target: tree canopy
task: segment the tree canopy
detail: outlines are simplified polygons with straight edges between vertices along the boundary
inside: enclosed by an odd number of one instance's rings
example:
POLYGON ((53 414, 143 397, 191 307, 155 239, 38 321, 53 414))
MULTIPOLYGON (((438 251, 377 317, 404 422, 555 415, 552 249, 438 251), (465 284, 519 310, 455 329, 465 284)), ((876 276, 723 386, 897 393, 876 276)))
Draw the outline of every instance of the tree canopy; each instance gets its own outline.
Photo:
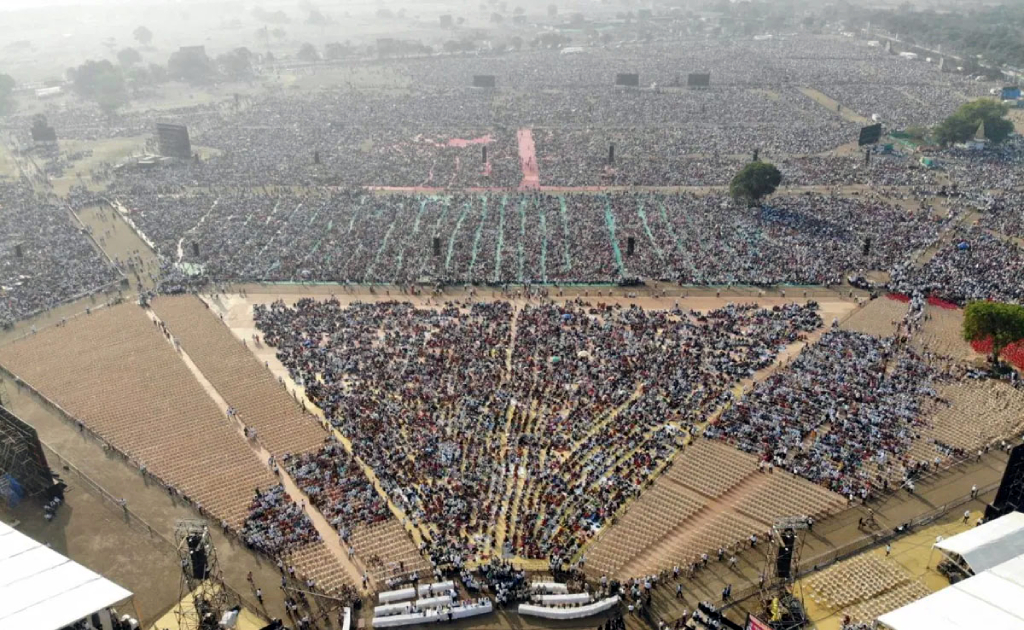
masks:
POLYGON ((730 184, 730 195, 737 201, 753 204, 776 190, 782 180, 782 174, 772 163, 756 161, 748 164, 735 176, 730 184))
POLYGON ((215 69, 213 63, 203 50, 196 48, 188 48, 177 51, 170 56, 167 66, 168 74, 170 78, 194 84, 199 84, 211 81, 215 76, 215 69))
POLYGON ((125 67, 129 67, 142 61, 142 56, 136 49, 129 47, 123 49, 117 53, 118 62, 125 67))
POLYGON ((980 125, 984 124, 985 137, 995 143, 1003 142, 1013 131, 1015 126, 1006 117, 1010 109, 1002 103, 989 99, 981 99, 964 104, 952 115, 935 127, 934 134, 937 142, 946 146, 960 142, 964 142, 974 137, 980 125))
POLYGON ((90 60, 77 67, 69 69, 67 73, 72 85, 72 89, 81 97, 95 102, 105 111, 109 113, 126 104, 129 100, 124 77, 120 69, 107 60, 96 61, 90 60))
POLYGON ((216 62, 219 69, 227 78, 236 80, 247 79, 252 76, 252 54, 247 47, 239 47, 227 53, 220 55, 216 58, 216 62))
POLYGON ((319 60, 320 56, 316 48, 313 44, 307 42, 307 43, 302 44, 297 54, 297 58, 303 61, 311 62, 315 62, 319 60))
POLYGON ((1024 306, 996 302, 979 301, 970 303, 965 307, 962 333, 964 339, 970 342, 992 340, 992 362, 998 365, 1000 353, 1008 346, 1024 339, 1024 306))
POLYGON ((9 113, 14 110, 14 101, 13 92, 16 84, 14 79, 9 75, 0 73, 0 116, 9 113))
POLYGON ((905 10, 866 10, 850 3, 845 5, 849 13, 846 17, 849 24, 859 26, 869 23, 899 34, 900 39, 932 48, 940 46, 965 57, 965 61, 973 59, 979 54, 987 62, 999 65, 1008 64, 1018 67, 1024 66, 1024 39, 1020 36, 1024 25, 1024 4, 1018 3, 1002 2, 987 6, 964 6, 963 11, 905 10))
POLYGON ((144 46, 148 46, 151 42, 154 34, 145 26, 138 26, 133 32, 133 36, 138 42, 144 46))

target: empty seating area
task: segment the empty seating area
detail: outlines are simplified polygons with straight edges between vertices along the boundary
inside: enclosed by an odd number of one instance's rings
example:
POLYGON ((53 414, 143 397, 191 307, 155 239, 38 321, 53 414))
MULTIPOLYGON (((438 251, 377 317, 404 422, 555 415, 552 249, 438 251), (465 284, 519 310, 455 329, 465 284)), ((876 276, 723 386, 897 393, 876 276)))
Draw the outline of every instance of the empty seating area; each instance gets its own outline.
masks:
POLYGON ((636 557, 645 549, 662 539, 705 506, 705 502, 698 495, 663 478, 641 495, 618 520, 588 551, 588 566, 599 573, 613 575, 627 563, 636 557))
POLYGON ((302 579, 313 579, 318 592, 330 594, 338 594, 344 586, 353 587, 351 578, 339 561, 327 547, 325 543, 321 541, 303 546, 283 554, 284 563, 289 566, 294 566, 298 577, 302 579))
POLYGON ((227 403, 236 409, 242 422, 256 430, 259 442, 276 456, 301 453, 315 449, 322 444, 325 434, 313 417, 306 415, 279 382, 207 307, 194 296, 159 297, 153 304, 153 309, 174 336, 180 340, 184 350, 227 403))
POLYGON ((757 534, 760 540, 768 529, 767 525, 728 511, 709 513, 696 528, 686 530, 685 534, 656 547, 638 559, 638 563, 627 566, 627 570, 635 568, 640 571, 629 571, 630 574, 651 572, 665 566, 678 564, 684 566, 700 560, 700 556, 705 553, 712 557, 716 556, 717 549, 722 548, 728 549, 744 545, 751 534, 757 534))
POLYGON ((786 472, 776 470, 773 474, 765 473, 758 476, 764 481, 755 491, 747 493, 734 505, 738 511, 761 522, 772 523, 776 518, 784 516, 811 516, 817 520, 838 512, 846 506, 846 500, 840 495, 786 472))
POLYGON ((672 465, 665 473, 665 477, 712 498, 720 497, 749 475, 757 471, 757 458, 727 445, 705 440, 698 440, 674 459, 672 465))
POLYGON ((128 303, 81 317, 0 348, 0 363, 119 451, 219 519, 238 529, 248 514, 253 487, 269 488, 275 479, 262 464, 142 310, 128 303))
POLYGON ((930 305, 925 305, 925 315, 920 327, 913 335, 911 344, 917 351, 926 351, 964 360, 970 359, 973 354, 972 348, 962 337, 963 311, 942 308, 930 305))
POLYGON ((386 579, 401 575, 407 575, 415 571, 422 578, 431 574, 430 566, 420 553, 399 521, 393 518, 386 521, 371 525, 363 525, 356 528, 351 535, 350 541, 357 555, 364 564, 372 581, 383 588, 386 579))
MULTIPOLYGON (((932 449, 931 456, 948 454, 950 448, 959 449, 970 455, 984 446, 1019 433, 1024 423, 1024 393, 1004 383, 991 380, 966 381, 940 386, 938 390, 939 397, 953 404, 937 403, 935 411, 928 419, 928 427, 921 431, 920 441, 932 449)), ((916 453, 923 454, 919 448, 916 453)))
POLYGON ((865 305, 851 314, 839 327, 844 330, 868 334, 880 337, 887 337, 892 336, 896 333, 897 325, 901 322, 908 312, 908 303, 881 297, 870 301, 865 305))
MULTIPOLYGON (((913 582, 912 578, 896 562, 877 554, 862 554, 834 565, 808 579, 806 584, 811 591, 811 598, 820 605, 832 609, 843 609, 855 604, 873 600, 888 592, 913 582)), ((923 585, 917 584, 923 589, 923 585)))
POLYGON ((850 615, 852 623, 871 623, 880 616, 914 602, 932 594, 920 581, 913 580, 895 587, 867 601, 857 604, 845 612, 850 615))

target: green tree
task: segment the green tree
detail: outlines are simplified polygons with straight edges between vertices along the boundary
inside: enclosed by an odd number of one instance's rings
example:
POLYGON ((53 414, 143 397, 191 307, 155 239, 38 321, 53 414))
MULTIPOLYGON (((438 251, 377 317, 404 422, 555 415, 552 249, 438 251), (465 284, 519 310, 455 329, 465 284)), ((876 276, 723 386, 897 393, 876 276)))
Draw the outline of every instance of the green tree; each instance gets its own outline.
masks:
POLYGON ((13 94, 14 88, 16 84, 14 80, 10 75, 4 74, 0 74, 0 115, 4 115, 14 110, 15 103, 13 94))
POLYGON ((764 197, 774 192, 782 181, 781 172, 771 163, 756 161, 748 164, 735 176, 730 184, 730 194, 735 200, 752 205, 764 197))
POLYGON ((144 26, 138 26, 133 32, 133 36, 138 42, 144 46, 148 46, 151 42, 154 34, 149 29, 144 26))
POLYGON ((242 80, 252 77, 252 54, 246 47, 239 47, 227 53, 218 56, 216 60, 217 65, 221 72, 227 77, 231 79, 242 80))
POLYGON ((935 127, 934 132, 937 141, 944 146, 960 142, 964 142, 974 137, 980 125, 984 123, 985 135, 993 143, 999 143, 1006 139, 1014 130, 1013 122, 1006 118, 1009 111, 1008 106, 990 99, 980 99, 962 105, 954 114, 935 127))
POLYGON ((174 52, 168 60, 167 69, 169 78, 195 84, 207 83, 215 78, 216 74, 213 62, 201 48, 192 47, 174 52))
POLYGON ((129 100, 124 77, 120 69, 107 60, 96 61, 90 60, 77 67, 68 70, 68 76, 71 81, 73 91, 83 98, 96 102, 105 112, 109 113, 126 104, 129 100))
POLYGON ((992 340, 992 362, 998 366, 1000 353, 1008 346, 1024 339, 1024 306, 986 301, 976 301, 968 304, 964 310, 963 331, 963 338, 970 342, 992 340))
POLYGON ((312 44, 307 42, 307 43, 302 44, 297 54, 297 58, 303 61, 312 62, 318 61, 320 57, 316 47, 312 44))
POLYGON ((118 62, 123 66, 127 68, 142 61, 142 56, 136 49, 129 47, 123 49, 117 53, 118 62))

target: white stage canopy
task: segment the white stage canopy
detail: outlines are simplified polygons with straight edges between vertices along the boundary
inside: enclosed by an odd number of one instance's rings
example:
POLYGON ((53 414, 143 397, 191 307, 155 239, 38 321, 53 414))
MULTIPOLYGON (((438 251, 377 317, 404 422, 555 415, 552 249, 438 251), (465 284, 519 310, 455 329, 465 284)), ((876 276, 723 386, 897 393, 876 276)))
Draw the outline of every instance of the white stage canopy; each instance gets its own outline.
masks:
POLYGON ((901 608, 879 617, 878 622, 884 627, 894 630, 961 630, 965 628, 989 628, 1003 630, 1024 630, 1024 555, 1014 559, 955 584, 901 608))
POLYGON ((0 630, 57 630, 107 607, 120 603, 132 597, 132 593, 23 534, 0 522, 0 630))
POLYGON ((936 543, 935 547, 945 552, 960 555, 976 575, 1012 558, 1024 554, 1024 513, 1014 512, 936 543))

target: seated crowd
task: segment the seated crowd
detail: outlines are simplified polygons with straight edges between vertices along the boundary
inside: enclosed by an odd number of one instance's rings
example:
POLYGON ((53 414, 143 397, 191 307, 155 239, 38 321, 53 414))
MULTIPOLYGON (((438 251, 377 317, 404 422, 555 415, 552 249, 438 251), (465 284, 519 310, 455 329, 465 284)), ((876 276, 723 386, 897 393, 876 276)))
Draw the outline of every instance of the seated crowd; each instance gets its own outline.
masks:
MULTIPOLYGON (((301 300, 293 307, 256 305, 255 320, 266 341, 332 423, 353 439, 354 454, 371 467, 388 496, 424 534, 435 562, 456 565, 491 550, 538 558, 559 554, 570 557, 627 499, 635 495, 677 449, 677 441, 703 415, 729 398, 732 385, 771 363, 779 349, 821 325, 815 305, 776 307, 732 306, 707 313, 658 311, 578 303, 525 307, 516 317, 516 342, 509 367, 505 362, 513 328, 510 303, 447 304, 438 311, 395 302, 343 306, 336 301, 301 300), (497 431, 507 435, 506 445, 490 437, 497 431)), ((344 478, 319 477, 332 494, 345 492, 344 478)))

